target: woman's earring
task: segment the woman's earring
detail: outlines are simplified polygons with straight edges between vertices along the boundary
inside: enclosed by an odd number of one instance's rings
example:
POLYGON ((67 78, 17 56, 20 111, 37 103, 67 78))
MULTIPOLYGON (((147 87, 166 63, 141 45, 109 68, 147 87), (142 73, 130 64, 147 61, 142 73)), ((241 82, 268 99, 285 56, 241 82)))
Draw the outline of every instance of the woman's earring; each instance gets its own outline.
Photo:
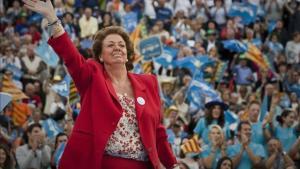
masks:
POLYGON ((128 62, 129 61, 127 57, 126 62, 128 62))
POLYGON ((99 59, 102 64, 103 60, 103 59, 101 58, 99 59))

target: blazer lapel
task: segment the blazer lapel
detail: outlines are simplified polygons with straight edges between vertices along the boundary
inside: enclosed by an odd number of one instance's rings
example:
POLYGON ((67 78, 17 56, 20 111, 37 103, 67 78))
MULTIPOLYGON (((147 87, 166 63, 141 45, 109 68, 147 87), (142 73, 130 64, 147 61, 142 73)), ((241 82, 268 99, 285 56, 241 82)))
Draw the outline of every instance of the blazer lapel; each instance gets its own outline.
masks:
POLYGON ((112 83, 106 71, 104 70, 103 70, 105 81, 107 88, 110 94, 113 98, 113 100, 114 98, 117 104, 118 102, 118 107, 122 109, 121 105, 120 105, 118 97, 112 85, 112 83))
POLYGON ((139 122, 143 114, 143 111, 147 103, 146 90, 145 90, 146 88, 143 83, 139 82, 133 74, 129 73, 128 72, 128 76, 131 82, 133 88, 135 99, 135 104, 137 119, 139 122))

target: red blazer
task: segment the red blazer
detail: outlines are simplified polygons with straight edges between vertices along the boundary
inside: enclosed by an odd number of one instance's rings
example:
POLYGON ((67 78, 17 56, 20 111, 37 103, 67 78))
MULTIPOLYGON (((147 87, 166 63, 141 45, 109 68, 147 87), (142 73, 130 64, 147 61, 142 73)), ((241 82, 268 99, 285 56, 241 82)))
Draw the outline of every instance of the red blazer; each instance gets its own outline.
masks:
MULTIPOLYGON (((59 165, 59 169, 100 169, 102 158, 107 141, 115 129, 121 116, 122 109, 115 91, 109 78, 102 64, 92 59, 85 60, 80 54, 68 37, 67 33, 55 38, 51 38, 48 42, 59 56, 62 58, 69 72, 72 77, 81 97, 81 111, 77 119, 71 135, 65 149, 59 165)), ((170 168, 177 162, 167 141, 167 137, 165 129, 161 123, 160 102, 157 79, 152 75, 142 75, 127 73, 132 84, 136 101, 135 104, 139 130, 144 147, 154 168, 156 169, 160 167, 161 163, 167 168, 170 168), (142 99, 141 98, 145 100, 144 104, 140 104, 142 99)))

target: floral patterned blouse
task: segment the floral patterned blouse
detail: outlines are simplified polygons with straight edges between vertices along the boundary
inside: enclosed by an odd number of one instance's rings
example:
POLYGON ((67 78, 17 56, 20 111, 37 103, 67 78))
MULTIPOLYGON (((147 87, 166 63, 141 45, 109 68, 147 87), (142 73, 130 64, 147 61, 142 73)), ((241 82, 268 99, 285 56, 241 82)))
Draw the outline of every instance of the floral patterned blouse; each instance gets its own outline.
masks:
POLYGON ((141 139, 139 132, 138 124, 136 118, 135 103, 134 99, 131 98, 126 95, 117 94, 119 99, 119 101, 123 109, 122 117, 120 119, 116 128, 116 129, 110 137, 108 142, 105 148, 105 153, 109 155, 114 156, 125 158, 133 159, 141 161, 148 161, 147 155, 143 145, 141 139))

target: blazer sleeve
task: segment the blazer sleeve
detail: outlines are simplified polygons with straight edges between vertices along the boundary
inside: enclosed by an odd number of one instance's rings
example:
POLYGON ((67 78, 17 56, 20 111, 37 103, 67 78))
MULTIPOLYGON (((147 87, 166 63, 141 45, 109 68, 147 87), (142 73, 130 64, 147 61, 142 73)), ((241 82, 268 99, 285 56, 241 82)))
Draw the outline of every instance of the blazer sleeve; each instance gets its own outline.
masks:
POLYGON ((88 85, 91 78, 91 68, 87 63, 84 58, 79 52, 72 42, 71 41, 66 32, 60 36, 55 38, 51 37, 48 41, 48 44, 52 47, 59 57, 63 60, 65 64, 79 91, 82 91, 82 89, 85 89, 87 85, 88 85))
MULTIPOLYGON (((172 168, 177 162, 175 157, 171 148, 171 146, 167 140, 167 137, 166 130, 162 123, 159 123, 158 126, 156 130, 156 142, 158 154, 160 160, 163 165, 168 169, 172 168)), ((157 96, 157 98, 159 102, 159 106, 161 106, 160 101, 161 103, 159 93, 158 82, 156 78, 156 77, 152 76, 154 77, 155 89, 157 96)), ((159 113, 159 121, 161 122, 162 118, 162 115, 160 111, 159 113)))

